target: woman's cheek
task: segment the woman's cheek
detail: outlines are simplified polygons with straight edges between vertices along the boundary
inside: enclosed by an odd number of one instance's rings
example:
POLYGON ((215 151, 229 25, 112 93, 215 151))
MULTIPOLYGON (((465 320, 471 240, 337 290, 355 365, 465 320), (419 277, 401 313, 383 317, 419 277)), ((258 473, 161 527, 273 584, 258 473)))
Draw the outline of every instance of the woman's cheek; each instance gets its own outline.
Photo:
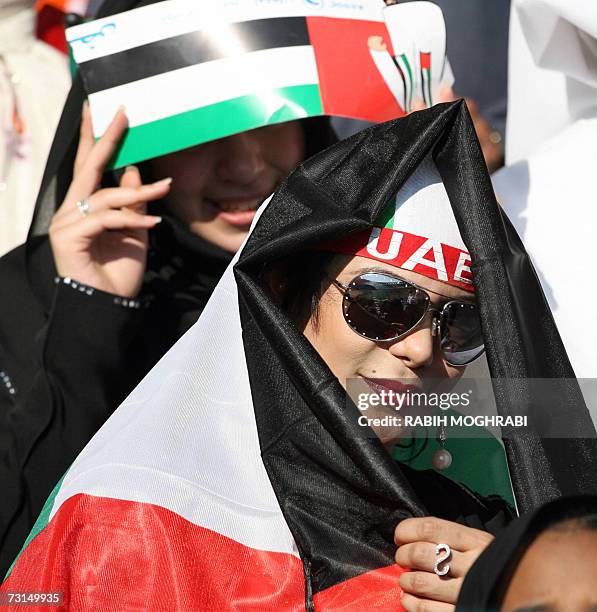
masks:
POLYGON ((343 317, 341 303, 333 297, 324 294, 321 299, 319 312, 317 330, 310 321, 305 330, 305 334, 342 385, 346 386, 346 379, 356 376, 367 363, 369 355, 375 348, 375 343, 361 338, 349 328, 343 317))
POLYGON ((360 337, 349 328, 342 319, 342 325, 336 329, 336 334, 330 340, 330 361, 328 365, 344 387, 347 379, 374 372, 376 367, 376 344, 360 337))

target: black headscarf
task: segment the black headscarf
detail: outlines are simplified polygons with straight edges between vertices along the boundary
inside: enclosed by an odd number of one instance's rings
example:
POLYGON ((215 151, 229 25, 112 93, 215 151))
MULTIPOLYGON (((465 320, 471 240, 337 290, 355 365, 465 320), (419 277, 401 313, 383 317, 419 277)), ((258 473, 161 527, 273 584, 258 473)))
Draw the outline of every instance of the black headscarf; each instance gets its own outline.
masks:
POLYGON ((581 519, 590 515, 597 516, 597 496, 574 496, 555 500, 541 507, 534 512, 522 516, 514 521, 499 534, 481 555, 468 572, 463 583, 456 608, 457 612, 477 612, 482 611, 493 612, 499 610, 502 599, 522 557, 538 535, 558 523, 570 520, 581 519))

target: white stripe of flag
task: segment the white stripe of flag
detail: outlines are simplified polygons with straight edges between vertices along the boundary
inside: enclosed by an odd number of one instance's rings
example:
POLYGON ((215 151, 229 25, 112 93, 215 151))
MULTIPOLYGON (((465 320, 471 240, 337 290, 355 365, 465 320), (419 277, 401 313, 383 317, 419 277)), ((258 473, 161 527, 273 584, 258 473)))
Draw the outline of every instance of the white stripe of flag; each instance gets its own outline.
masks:
POLYGON ((314 52, 312 46, 302 46, 261 50, 237 57, 210 61, 157 75, 91 94, 89 100, 93 115, 94 134, 98 137, 103 134, 121 103, 125 106, 131 128, 181 113, 242 96, 262 92, 265 103, 271 105, 271 114, 277 111, 283 101, 274 98, 267 100, 267 92, 273 89, 291 86, 318 84, 318 74, 314 52), (209 83, 210 87, 202 87, 201 83, 209 83), (164 94, 156 97, 156 91, 164 94), (293 71, 288 70, 288 66, 293 66, 293 71))
POLYGON ((286 553, 298 556, 296 544, 283 516, 262 460, 241 331, 237 291, 232 271, 236 258, 226 272, 198 322, 154 368, 91 440, 66 475, 54 501, 50 518, 54 517, 61 505, 72 496, 82 494, 153 504, 171 510, 192 523, 211 530, 257 550, 286 553), (197 352, 197 346, 210 346, 209 361, 205 362, 205 352, 197 352), (189 390, 178 395, 173 405, 172 389, 189 390))

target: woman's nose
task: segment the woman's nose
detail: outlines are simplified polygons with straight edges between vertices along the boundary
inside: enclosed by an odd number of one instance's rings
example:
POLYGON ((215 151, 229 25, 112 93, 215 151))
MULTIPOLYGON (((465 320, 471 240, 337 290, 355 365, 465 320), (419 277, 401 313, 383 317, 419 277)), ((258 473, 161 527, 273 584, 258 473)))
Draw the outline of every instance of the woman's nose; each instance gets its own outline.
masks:
POLYGON ((256 180, 266 167, 263 151, 262 144, 257 134, 253 131, 249 131, 227 137, 220 141, 219 159, 216 172, 219 180, 244 185, 249 184, 256 180))
POLYGON ((434 351, 436 343, 436 339, 432 334, 430 322, 428 322, 400 340, 390 345, 388 349, 392 355, 402 360, 405 365, 411 369, 416 369, 430 366, 434 359, 434 351))

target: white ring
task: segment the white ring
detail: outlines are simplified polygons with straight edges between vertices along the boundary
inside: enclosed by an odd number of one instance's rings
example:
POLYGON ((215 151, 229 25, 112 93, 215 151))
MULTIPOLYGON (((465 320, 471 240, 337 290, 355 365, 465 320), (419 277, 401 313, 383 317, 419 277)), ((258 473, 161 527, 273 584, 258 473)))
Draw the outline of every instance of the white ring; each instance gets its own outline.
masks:
POLYGON ((89 198, 83 198, 82 200, 78 201, 77 201, 76 205, 79 211, 83 217, 87 217, 90 213, 90 205, 89 198))
POLYGON ((447 575, 450 571, 450 566, 447 562, 444 566, 443 569, 439 570, 439 565, 444 562, 449 560, 452 555, 451 549, 449 545, 442 543, 438 543, 435 549, 436 556, 440 555, 435 563, 434 568, 434 572, 437 576, 442 577, 447 575))

